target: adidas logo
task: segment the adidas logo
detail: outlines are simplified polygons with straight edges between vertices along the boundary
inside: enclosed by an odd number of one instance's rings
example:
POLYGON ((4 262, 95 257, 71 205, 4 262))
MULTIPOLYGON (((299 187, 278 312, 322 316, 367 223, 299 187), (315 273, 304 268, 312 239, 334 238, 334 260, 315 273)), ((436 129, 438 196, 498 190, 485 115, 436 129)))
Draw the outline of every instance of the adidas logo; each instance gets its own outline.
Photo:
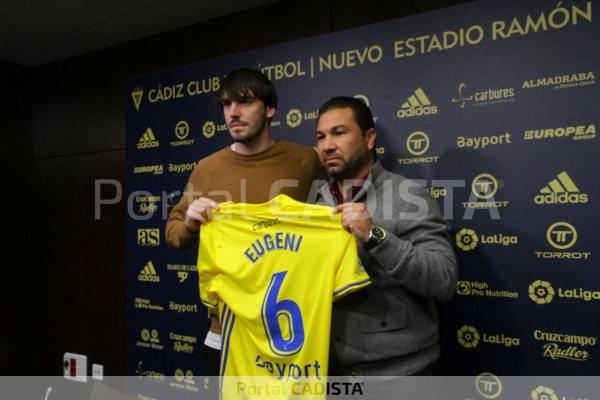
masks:
POLYGON ((588 195, 580 192, 580 190, 567 173, 564 171, 557 175, 557 177, 548 183, 548 185, 540 189, 540 193, 534 197, 534 202, 539 205, 544 204, 571 204, 588 203, 588 195))
POLYGON ((403 118, 423 116, 426 115, 437 114, 438 110, 437 106, 432 105, 430 101, 425 93, 421 87, 415 90, 414 94, 409 97, 406 102, 403 103, 397 113, 397 118, 403 118))
POLYGON ((149 127, 143 134, 140 138, 137 144, 137 148, 139 149, 143 149, 159 147, 159 143, 154 134, 151 128, 149 127))
POLYGON ((138 276, 138 281, 143 282, 152 282, 159 283, 160 281, 160 277, 156 272, 155 268, 151 260, 143 267, 138 276))

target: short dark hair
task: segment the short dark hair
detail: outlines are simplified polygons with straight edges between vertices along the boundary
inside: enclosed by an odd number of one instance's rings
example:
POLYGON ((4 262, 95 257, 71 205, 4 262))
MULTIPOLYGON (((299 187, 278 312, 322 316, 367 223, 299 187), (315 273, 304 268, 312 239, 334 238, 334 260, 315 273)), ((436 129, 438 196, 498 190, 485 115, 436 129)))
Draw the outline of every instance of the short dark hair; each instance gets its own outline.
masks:
POLYGON ((318 120, 322 114, 332 109, 349 108, 353 111, 353 115, 355 120, 361 129, 363 134, 374 127, 374 119, 371 111, 365 102, 361 99, 348 96, 337 96, 339 97, 334 97, 325 102, 320 108, 318 114, 318 120))
POLYGON ((222 82, 221 88, 218 93, 218 99, 220 103, 226 94, 228 99, 238 101, 243 100, 251 92, 255 98, 261 100, 268 107, 277 108, 278 99, 276 89, 272 83, 263 73, 256 69, 248 68, 241 68, 229 72, 222 82))

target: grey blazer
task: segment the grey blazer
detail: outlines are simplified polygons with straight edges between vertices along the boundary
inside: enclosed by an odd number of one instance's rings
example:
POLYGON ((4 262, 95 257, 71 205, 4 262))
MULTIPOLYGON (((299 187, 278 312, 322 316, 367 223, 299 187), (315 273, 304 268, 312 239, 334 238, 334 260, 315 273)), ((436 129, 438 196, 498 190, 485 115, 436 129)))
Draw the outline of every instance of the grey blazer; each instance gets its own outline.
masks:
MULTIPOLYGON (((360 245, 358 250, 361 261, 372 280, 371 285, 336 302, 333 306, 330 367, 334 373, 346 375, 411 375, 431 365, 440 355, 437 344, 439 323, 434 302, 446 301, 454 294, 458 275, 455 257, 450 242, 448 225, 441 215, 435 201, 419 184, 386 170, 376 162, 362 189, 354 197, 353 202, 366 202, 375 224, 385 227, 387 234, 385 241, 366 253, 360 245)), ((320 190, 322 202, 332 205, 336 202, 329 189, 329 185, 323 185, 320 190)))

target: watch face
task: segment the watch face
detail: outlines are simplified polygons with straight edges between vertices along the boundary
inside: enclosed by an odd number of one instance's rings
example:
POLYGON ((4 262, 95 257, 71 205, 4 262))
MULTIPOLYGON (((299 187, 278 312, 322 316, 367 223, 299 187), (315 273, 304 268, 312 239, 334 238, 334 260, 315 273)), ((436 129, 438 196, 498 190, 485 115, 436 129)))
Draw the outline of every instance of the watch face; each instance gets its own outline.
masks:
POLYGON ((372 237, 378 241, 380 242, 381 241, 385 239, 386 235, 386 233, 384 229, 378 226, 373 226, 371 229, 372 237))

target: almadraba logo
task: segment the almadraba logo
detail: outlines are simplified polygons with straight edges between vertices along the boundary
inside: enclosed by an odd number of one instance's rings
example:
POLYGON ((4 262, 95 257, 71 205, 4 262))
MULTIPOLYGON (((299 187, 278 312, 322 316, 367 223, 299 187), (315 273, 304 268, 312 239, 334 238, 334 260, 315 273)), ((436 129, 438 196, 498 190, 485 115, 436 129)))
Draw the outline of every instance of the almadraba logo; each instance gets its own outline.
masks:
POLYGON ((141 88, 137 87, 132 90, 131 95, 136 111, 139 111, 142 99, 143 99, 144 90, 141 88))
POLYGON ((153 263, 152 261, 148 261, 148 263, 143 267, 138 276, 138 281, 143 282, 150 282, 159 283, 160 281, 160 277, 157 273, 153 263))
POLYGON ((518 244, 518 238, 517 236, 501 234, 484 234, 478 235, 473 229, 463 228, 457 233, 455 242, 458 248, 466 252, 475 249, 480 242, 483 245, 496 245, 509 246, 518 244))
POLYGON ((401 106, 397 113, 397 117, 401 119, 404 118, 424 116, 432 115, 438 113, 438 106, 433 105, 421 87, 419 87, 414 92, 401 106))
POLYGON ((302 113, 299 109, 294 108, 289 110, 286 116, 286 123, 292 128, 298 127, 301 123, 303 118, 302 113))
POLYGON ((154 133, 150 127, 148 127, 146 131, 142 134, 137 144, 137 149, 141 149, 154 148, 159 147, 159 142, 156 138, 154 134, 154 133))
POLYGON ((458 104, 461 109, 464 109, 467 104, 471 104, 473 106, 481 106, 507 103, 515 101, 515 89, 511 87, 507 88, 490 88, 475 92, 474 94, 467 94, 466 85, 463 81, 458 85, 458 95, 452 98, 451 101, 458 104))
POLYGON ((588 203, 588 195, 580 192, 580 190, 571 178, 566 171, 562 171, 544 187, 539 190, 539 194, 534 197, 534 202, 539 205, 546 204, 571 204, 588 203))
POLYGON ((480 333, 478 329, 469 325, 463 325, 457 332, 457 339, 458 343, 465 348, 468 349, 474 348, 478 346, 480 342, 496 345, 501 345, 507 347, 520 346, 520 339, 516 337, 512 337, 499 333, 488 334, 490 333, 480 333))
POLYGON ((553 89, 563 89, 575 87, 587 86, 595 84, 595 76, 593 71, 583 72, 571 74, 559 75, 548 77, 526 80, 522 84, 522 89, 533 89, 547 87, 553 87, 553 89))

